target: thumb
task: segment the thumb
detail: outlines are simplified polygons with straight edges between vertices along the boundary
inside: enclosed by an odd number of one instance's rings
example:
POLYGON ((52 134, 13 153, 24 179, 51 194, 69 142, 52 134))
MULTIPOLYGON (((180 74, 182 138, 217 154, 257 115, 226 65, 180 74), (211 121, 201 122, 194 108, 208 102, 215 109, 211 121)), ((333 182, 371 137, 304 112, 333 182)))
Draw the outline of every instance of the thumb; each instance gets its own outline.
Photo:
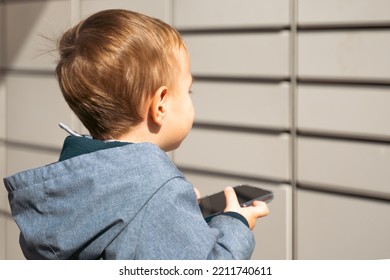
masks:
POLYGON ((231 211, 236 211, 241 208, 238 201, 237 196, 233 188, 231 187, 227 187, 226 189, 225 187, 224 193, 226 201, 226 206, 224 210, 224 212, 231 211))
POLYGON ((197 199, 198 205, 201 201, 201 196, 200 192, 198 188, 194 187, 194 189, 197 199))

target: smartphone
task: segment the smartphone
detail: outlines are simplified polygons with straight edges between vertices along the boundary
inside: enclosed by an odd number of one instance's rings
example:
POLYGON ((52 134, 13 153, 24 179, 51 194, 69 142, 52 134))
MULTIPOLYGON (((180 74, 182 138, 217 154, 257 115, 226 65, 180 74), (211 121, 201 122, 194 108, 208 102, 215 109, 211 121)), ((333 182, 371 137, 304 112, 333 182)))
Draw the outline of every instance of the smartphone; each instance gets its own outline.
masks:
MULTIPOLYGON (((269 203, 273 198, 273 192, 263 189, 248 185, 240 185, 234 187, 237 197, 239 202, 242 207, 250 206, 256 200, 263 201, 269 203)), ((208 219, 223 212, 226 206, 226 202, 223 190, 221 192, 202 198, 199 204, 203 217, 208 219)))

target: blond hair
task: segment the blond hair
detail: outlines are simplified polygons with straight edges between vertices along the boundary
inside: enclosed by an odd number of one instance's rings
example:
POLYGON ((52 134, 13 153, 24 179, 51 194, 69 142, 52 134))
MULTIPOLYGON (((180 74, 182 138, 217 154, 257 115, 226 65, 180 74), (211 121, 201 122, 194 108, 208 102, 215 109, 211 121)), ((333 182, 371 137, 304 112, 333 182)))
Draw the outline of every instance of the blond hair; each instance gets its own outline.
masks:
POLYGON ((130 11, 117 9, 102 11, 92 15, 64 33, 59 41, 59 49, 60 57, 56 70, 58 81, 65 100, 94 138, 101 139, 114 139, 126 132, 133 126, 141 122, 145 114, 145 102, 150 99, 157 89, 163 85, 171 86, 175 84, 180 69, 177 59, 178 50, 185 46, 178 32, 163 21, 130 11))

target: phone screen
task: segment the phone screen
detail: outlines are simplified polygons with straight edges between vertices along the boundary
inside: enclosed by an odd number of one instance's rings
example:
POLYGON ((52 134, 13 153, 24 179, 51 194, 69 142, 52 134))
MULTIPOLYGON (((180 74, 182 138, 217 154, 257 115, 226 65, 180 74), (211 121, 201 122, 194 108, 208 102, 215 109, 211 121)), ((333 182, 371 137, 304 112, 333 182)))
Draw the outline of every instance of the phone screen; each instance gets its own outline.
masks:
MULTIPOLYGON (((234 187, 238 200, 241 206, 247 206, 252 205, 253 201, 260 200, 266 202, 270 202, 273 198, 273 193, 270 191, 255 187, 247 185, 240 185, 235 187, 234 187)), ((202 198, 200 204, 199 204, 203 217, 209 217, 218 214, 222 213, 226 206, 225 196, 223 191, 218 193, 202 198)))

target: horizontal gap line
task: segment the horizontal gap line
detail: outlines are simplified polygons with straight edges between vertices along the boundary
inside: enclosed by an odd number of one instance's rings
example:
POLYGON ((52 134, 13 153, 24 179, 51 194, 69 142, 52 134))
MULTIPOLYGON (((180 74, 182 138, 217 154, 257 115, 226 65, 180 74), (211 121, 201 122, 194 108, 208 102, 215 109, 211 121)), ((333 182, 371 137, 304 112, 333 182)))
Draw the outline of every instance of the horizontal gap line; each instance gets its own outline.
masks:
POLYGON ((178 28, 179 32, 183 35, 187 35, 220 34, 240 34, 247 33, 245 34, 252 33, 272 33, 285 31, 289 31, 291 27, 287 26, 269 26, 267 27, 241 27, 233 28, 235 27, 227 28, 178 28))
MULTIPOLYGON (((387 80, 354 79, 350 79, 318 78, 312 78, 298 77, 297 80, 298 84, 319 85, 334 85, 357 86, 390 86, 390 78, 387 80)), ((195 80, 203 81, 220 82, 231 82, 254 83, 267 83, 271 84, 288 83, 292 82, 290 77, 251 77, 228 76, 200 75, 195 73, 193 75, 195 80)))
POLYGON ((207 170, 201 169, 185 166, 178 165, 179 170, 180 170, 184 173, 188 172, 189 173, 193 173, 199 175, 204 175, 214 177, 218 177, 231 178, 233 179, 257 181, 264 183, 278 185, 282 184, 286 184, 291 185, 291 182, 258 176, 253 176, 238 174, 229 173, 218 171, 207 170))
POLYGON ((53 70, 48 70, 30 69, 15 69, 3 68, 0 70, 3 75, 11 74, 16 75, 25 75, 44 76, 55 76, 55 71, 53 70))
POLYGON ((12 218, 12 216, 9 212, 2 210, 0 210, 0 217, 3 216, 1 217, 12 218))
POLYGON ((351 23, 351 24, 346 23, 346 24, 341 23, 339 24, 298 24, 297 28, 298 32, 311 32, 316 31, 320 32, 325 31, 323 32, 330 31, 359 31, 370 30, 368 31, 375 30, 389 30, 390 32, 390 22, 376 22, 378 23, 355 24, 351 23))
POLYGON ((356 80, 358 79, 347 79, 349 78, 343 79, 321 78, 312 78, 298 77, 297 81, 301 84, 325 84, 340 85, 361 86, 390 86, 390 77, 389 80, 378 80, 362 79, 356 80))
POLYGON ((24 3, 37 2, 41 2, 50 1, 48 0, 2 0, 1 2, 0 0, 0 4, 2 2, 7 4, 20 3, 24 3))
POLYGON ((204 81, 227 82, 238 82, 259 83, 270 83, 274 84, 277 83, 290 82, 290 78, 288 77, 243 77, 231 76, 233 77, 221 76, 203 75, 193 74, 193 76, 195 80, 204 81))
MULTIPOLYGON (((353 190, 337 189, 339 188, 328 186, 315 186, 310 184, 298 182, 297 186, 298 188, 315 192, 319 192, 342 196, 356 198, 367 199, 384 202, 390 202, 390 195, 387 197, 383 197, 383 195, 374 193, 360 192, 353 190)), ((259 176, 252 176, 215 171, 206 170, 184 166, 178 165, 178 168, 184 173, 192 173, 198 175, 203 175, 213 177, 220 177, 243 180, 247 180, 256 181, 267 184, 279 185, 284 184, 291 185, 290 181, 279 180, 275 179, 267 178, 259 176)))
POLYGON ((291 132, 287 129, 270 128, 258 127, 249 127, 241 126, 229 125, 210 123, 195 122, 193 126, 193 128, 224 131, 231 131, 249 133, 257 133, 275 135, 279 135, 285 133, 289 133, 291 132))
POLYGON ((11 140, 5 140, 4 142, 6 146, 7 146, 24 149, 34 150, 50 152, 55 153, 59 153, 61 152, 61 148, 46 146, 38 144, 27 143, 11 140))
POLYGON ((297 185, 298 189, 309 190, 309 191, 325 193, 342 196, 355 198, 359 198, 367 200, 368 199, 376 201, 386 202, 389 203, 390 201, 390 195, 389 193, 388 197, 384 197, 379 194, 372 193, 372 194, 365 192, 361 192, 352 190, 338 189, 335 187, 326 187, 322 186, 322 187, 312 185, 304 183, 299 183, 299 181, 297 185))
MULTIPOLYGON (((325 32, 330 31, 334 32, 353 31, 362 31, 383 30, 390 31, 390 22, 376 22, 378 23, 347 24, 342 23, 336 24, 297 24, 297 32, 325 32)), ((263 33, 272 33, 286 31, 291 31, 291 26, 287 25, 282 25, 278 26, 249 27, 241 27, 233 28, 235 27, 219 28, 178 28, 179 32, 183 35, 195 35, 220 34, 224 34, 263 33)))
POLYGON ((383 144, 390 145, 390 137, 368 136, 355 136, 347 134, 328 132, 317 132, 305 130, 298 130, 297 133, 298 137, 317 138, 321 139, 325 139, 338 141, 344 141, 357 142, 366 143, 383 144))
MULTIPOLYGON (((383 144, 390 145, 390 137, 383 136, 367 135, 355 135, 343 133, 331 132, 322 132, 297 129, 297 136, 300 137, 312 138, 325 139, 337 141, 341 141, 358 142, 364 143, 383 144)), ((263 134, 273 135, 277 136, 281 134, 291 134, 291 130, 287 129, 277 128, 255 127, 249 127, 234 125, 230 125, 211 123, 195 122, 193 126, 194 129, 202 129, 218 131, 240 132, 244 133, 263 134)))

